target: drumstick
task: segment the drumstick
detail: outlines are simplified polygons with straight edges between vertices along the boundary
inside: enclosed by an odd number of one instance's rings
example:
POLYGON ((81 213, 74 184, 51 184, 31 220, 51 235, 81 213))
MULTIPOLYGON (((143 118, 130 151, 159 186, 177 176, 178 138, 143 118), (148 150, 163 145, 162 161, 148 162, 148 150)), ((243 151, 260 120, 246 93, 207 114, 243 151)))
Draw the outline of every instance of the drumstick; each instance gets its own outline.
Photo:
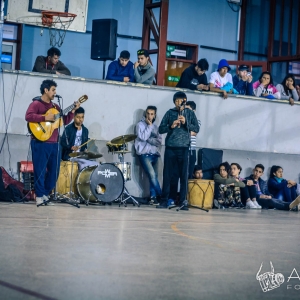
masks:
POLYGON ((81 145, 78 146, 78 148, 80 148, 86 144, 90 142, 95 140, 96 139, 91 139, 81 145))

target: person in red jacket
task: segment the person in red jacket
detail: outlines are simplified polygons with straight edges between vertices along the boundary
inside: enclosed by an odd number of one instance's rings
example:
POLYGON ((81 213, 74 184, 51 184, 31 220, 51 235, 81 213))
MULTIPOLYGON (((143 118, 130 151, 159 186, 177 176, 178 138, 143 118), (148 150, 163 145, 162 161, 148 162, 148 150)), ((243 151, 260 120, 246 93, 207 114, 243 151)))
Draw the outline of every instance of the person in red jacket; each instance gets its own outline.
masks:
MULTIPOLYGON (((34 166, 34 184, 36 196, 36 204, 41 205, 45 201, 49 201, 48 197, 55 185, 58 176, 60 163, 60 156, 58 142, 59 135, 58 134, 58 129, 55 129, 49 139, 43 142, 37 139, 32 135, 31 146, 33 166, 34 166), (56 158, 59 154, 59 159, 56 158)), ((40 86, 40 90, 42 95, 34 98, 28 108, 25 117, 26 121, 35 123, 55 120, 55 115, 51 113, 45 115, 48 110, 55 107, 60 112, 60 107, 52 102, 56 94, 56 89, 57 85, 55 81, 51 80, 44 80, 40 86)), ((62 117, 65 124, 69 124, 73 119, 75 110, 80 106, 80 102, 74 102, 74 108, 65 116, 62 117)))

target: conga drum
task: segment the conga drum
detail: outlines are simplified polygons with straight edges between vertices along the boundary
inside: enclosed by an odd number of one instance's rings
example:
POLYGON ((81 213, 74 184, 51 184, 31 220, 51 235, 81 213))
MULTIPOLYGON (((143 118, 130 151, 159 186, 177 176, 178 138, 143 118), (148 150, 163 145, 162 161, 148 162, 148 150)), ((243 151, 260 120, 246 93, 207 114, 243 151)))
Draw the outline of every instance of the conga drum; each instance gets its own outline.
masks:
POLYGON ((198 206, 198 207, 207 209, 211 209, 213 205, 214 189, 214 181, 212 180, 193 179, 188 181, 188 191, 187 198, 190 205, 198 206))
POLYGON ((77 162, 73 162, 73 174, 72 171, 72 162, 70 161, 61 161, 60 166, 60 170, 58 179, 56 185, 56 192, 60 194, 66 194, 70 192, 70 184, 72 184, 72 192, 77 195, 78 195, 76 187, 76 180, 78 173, 78 164, 77 162), (71 180, 71 176, 72 178, 72 183, 71 180))

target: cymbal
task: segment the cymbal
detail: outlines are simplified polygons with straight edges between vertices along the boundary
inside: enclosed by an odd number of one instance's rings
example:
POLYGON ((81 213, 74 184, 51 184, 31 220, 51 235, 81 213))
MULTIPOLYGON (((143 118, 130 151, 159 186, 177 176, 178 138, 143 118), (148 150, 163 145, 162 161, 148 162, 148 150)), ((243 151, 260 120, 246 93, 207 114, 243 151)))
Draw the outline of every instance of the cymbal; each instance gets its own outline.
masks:
POLYGON ((129 134, 127 135, 123 135, 115 138, 111 140, 111 143, 114 144, 123 144, 134 140, 135 138, 136 140, 137 135, 133 134, 129 134))
POLYGON ((71 157, 86 156, 86 152, 73 152, 68 155, 71 157))
POLYGON ((99 158, 103 156, 103 154, 99 153, 89 152, 85 152, 87 156, 88 159, 92 159, 99 158))

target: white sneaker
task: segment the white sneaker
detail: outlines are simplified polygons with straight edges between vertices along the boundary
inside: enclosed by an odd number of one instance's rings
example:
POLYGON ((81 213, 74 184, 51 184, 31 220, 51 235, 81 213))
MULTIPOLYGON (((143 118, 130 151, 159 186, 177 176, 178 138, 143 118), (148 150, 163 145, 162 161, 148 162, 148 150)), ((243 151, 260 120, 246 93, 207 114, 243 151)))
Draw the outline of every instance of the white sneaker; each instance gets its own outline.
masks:
POLYGON ((39 205, 45 205, 43 204, 44 202, 44 198, 42 197, 36 197, 36 203, 37 207, 39 205))
POLYGON ((249 209, 254 209, 258 208, 254 205, 252 200, 251 200, 247 202, 246 203, 246 208, 249 209))
POLYGON ((255 205, 257 209, 261 209, 262 208, 258 203, 256 200, 254 201, 252 201, 254 205, 255 205))
POLYGON ((49 201, 49 202, 45 203, 45 205, 53 206, 56 205, 52 202, 51 201, 50 203, 49 198, 45 195, 43 195, 43 200, 45 201, 49 201))
POLYGON ((298 206, 299 209, 300 199, 300 194, 295 200, 291 202, 289 206, 290 208, 290 210, 297 206, 298 206))

